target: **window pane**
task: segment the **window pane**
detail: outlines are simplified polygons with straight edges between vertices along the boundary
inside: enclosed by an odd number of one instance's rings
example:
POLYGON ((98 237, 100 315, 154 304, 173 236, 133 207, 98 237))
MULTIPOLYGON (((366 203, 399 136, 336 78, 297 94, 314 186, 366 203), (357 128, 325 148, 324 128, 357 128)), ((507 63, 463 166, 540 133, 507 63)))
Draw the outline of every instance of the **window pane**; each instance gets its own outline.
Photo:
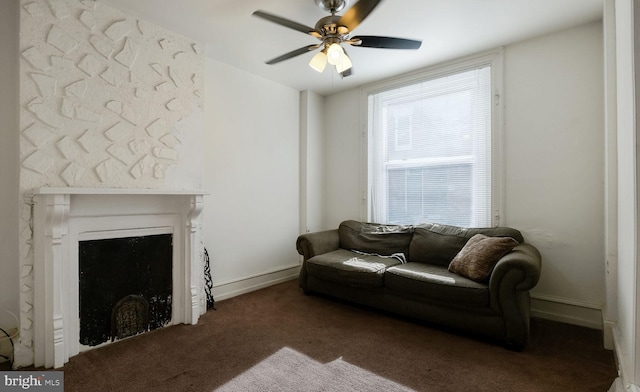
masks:
POLYGON ((491 221, 491 97, 490 66, 480 68, 440 78, 420 81, 414 84, 369 95, 369 145, 370 220, 386 223, 409 224, 432 222, 464 226, 489 226, 491 221))

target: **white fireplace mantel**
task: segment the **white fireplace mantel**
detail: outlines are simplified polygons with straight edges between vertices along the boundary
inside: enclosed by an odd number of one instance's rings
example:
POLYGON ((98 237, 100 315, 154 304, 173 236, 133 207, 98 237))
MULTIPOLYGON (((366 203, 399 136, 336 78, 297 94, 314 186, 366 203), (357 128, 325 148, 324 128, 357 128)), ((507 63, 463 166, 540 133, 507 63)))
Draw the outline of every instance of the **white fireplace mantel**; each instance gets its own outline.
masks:
POLYGON ((204 204, 203 198, 208 192, 196 191, 149 189, 89 188, 38 188, 32 193, 33 209, 33 308, 34 366, 60 367, 80 351, 78 309, 78 241, 88 238, 116 238, 146 231, 150 229, 171 233, 173 237, 173 299, 171 324, 195 324, 205 309, 201 230, 200 219, 204 204))

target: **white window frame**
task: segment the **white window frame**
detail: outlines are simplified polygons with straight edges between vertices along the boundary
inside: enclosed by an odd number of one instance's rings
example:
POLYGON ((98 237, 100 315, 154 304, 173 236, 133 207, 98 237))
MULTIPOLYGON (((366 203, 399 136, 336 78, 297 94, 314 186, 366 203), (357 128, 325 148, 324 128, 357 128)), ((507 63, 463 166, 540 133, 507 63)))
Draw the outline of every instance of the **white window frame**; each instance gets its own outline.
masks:
POLYGON ((362 88, 361 103, 361 122, 362 136, 361 188, 362 202, 360 215, 363 220, 372 221, 371 206, 371 196, 372 182, 370 166, 368 126, 372 116, 368 113, 368 97, 372 94, 420 82, 425 80, 438 78, 488 65, 491 67, 491 88, 492 92, 491 101, 491 209, 491 226, 498 226, 505 222, 503 199, 504 169, 502 164, 503 160, 503 101, 503 48, 494 50, 427 68, 366 86, 362 88))

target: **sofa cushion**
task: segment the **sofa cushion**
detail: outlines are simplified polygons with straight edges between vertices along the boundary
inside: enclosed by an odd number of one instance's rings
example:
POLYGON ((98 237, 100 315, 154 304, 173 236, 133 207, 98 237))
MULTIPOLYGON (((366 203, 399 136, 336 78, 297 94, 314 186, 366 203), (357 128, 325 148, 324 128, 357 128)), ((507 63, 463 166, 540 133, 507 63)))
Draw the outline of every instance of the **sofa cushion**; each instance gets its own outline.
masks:
POLYGON ((471 237, 476 234, 483 234, 492 237, 509 237, 513 238, 520 243, 524 242, 522 235, 518 230, 506 227, 484 228, 468 228, 430 223, 417 226, 415 226, 412 239, 410 243, 408 261, 432 264, 448 267, 453 258, 457 255, 471 237))
POLYGON ((385 273, 385 286, 393 291, 408 293, 419 296, 427 300, 459 304, 460 306, 485 307, 489 305, 489 290, 487 284, 476 282, 453 273, 445 267, 420 263, 411 262, 388 268, 385 273))
POLYGON ((393 257, 384 257, 373 255, 366 255, 357 253, 344 249, 339 249, 334 251, 315 256, 307 260, 305 264, 307 274, 314 277, 355 287, 382 287, 384 282, 384 273, 386 268, 400 264, 401 261, 393 257))
POLYGON ((499 259, 520 243, 511 237, 489 237, 483 234, 477 234, 471 237, 459 253, 453 259, 448 268, 449 271, 470 279, 476 281, 485 281, 489 276, 495 265, 499 259))
POLYGON ((344 249, 361 251, 362 252, 383 255, 390 255, 396 253, 404 253, 407 258, 412 235, 412 226, 390 225, 360 222, 351 220, 347 220, 340 224, 339 229, 340 247, 344 249))

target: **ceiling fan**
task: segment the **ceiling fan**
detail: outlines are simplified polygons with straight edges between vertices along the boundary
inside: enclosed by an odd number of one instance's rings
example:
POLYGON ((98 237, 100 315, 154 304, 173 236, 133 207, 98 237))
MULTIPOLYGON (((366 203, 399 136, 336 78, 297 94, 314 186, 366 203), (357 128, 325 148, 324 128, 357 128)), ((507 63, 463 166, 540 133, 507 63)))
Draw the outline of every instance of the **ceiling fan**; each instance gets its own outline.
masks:
POLYGON ((379 36, 351 36, 353 31, 379 4, 383 0, 361 0, 356 3, 341 16, 336 14, 346 7, 349 0, 315 0, 316 5, 323 10, 331 13, 331 15, 321 18, 313 28, 260 10, 254 12, 253 15, 283 26, 309 35, 318 39, 320 43, 306 46, 292 51, 270 60, 266 64, 275 64, 317 49, 322 48, 312 59, 309 64, 316 71, 323 72, 327 63, 335 66, 338 73, 344 77, 351 75, 352 71, 352 62, 342 46, 344 44, 363 47, 397 49, 420 49, 421 41, 399 38, 379 36))

